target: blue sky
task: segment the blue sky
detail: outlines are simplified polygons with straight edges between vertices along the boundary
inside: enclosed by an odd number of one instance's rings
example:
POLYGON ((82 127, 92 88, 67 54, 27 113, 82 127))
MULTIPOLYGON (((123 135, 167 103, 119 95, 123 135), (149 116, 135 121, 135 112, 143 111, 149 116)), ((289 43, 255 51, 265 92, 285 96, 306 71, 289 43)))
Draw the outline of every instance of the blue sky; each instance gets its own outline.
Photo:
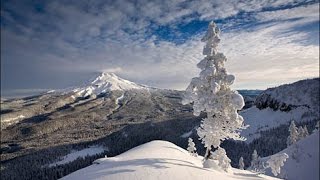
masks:
POLYGON ((281 84, 319 76, 319 1, 279 0, 178 0, 174 1, 164 0, 155 1, 145 0, 96 0, 92 1, 84 0, 60 0, 54 1, 30 0, 1 0, 1 88, 4 95, 12 95, 27 92, 36 92, 48 89, 56 89, 79 85, 101 71, 113 72, 124 78, 140 83, 161 88, 185 89, 192 77, 197 76, 198 70, 195 65, 203 58, 202 51, 203 44, 200 40, 206 30, 208 22, 214 20, 222 30, 221 36, 222 40, 219 50, 227 56, 228 60, 226 67, 230 73, 235 74, 237 78, 234 87, 238 89, 263 89, 281 84))

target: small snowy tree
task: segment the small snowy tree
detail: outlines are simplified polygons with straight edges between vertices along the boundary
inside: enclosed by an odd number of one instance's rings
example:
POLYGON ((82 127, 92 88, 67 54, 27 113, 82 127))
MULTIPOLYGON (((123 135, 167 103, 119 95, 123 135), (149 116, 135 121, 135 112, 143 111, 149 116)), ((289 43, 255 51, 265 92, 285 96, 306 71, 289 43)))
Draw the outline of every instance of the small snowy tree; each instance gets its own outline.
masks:
POLYGON ((256 150, 254 150, 252 154, 251 163, 250 169, 253 171, 258 172, 259 172, 264 168, 260 167, 262 166, 261 162, 262 163, 260 160, 260 158, 256 150))
POLYGON ((189 153, 193 156, 197 156, 195 144, 192 139, 193 138, 189 138, 188 141, 188 148, 187 149, 189 153))
POLYGON ((258 159, 259 156, 258 155, 256 150, 254 150, 252 154, 251 163, 251 168, 255 169, 253 168, 257 167, 258 159))
POLYGON ((305 124, 303 128, 304 130, 304 138, 308 136, 309 136, 309 132, 305 124))
POLYGON ((197 130, 199 137, 206 149, 205 160, 209 158, 209 153, 212 147, 220 149, 220 143, 226 139, 242 140, 246 140, 240 136, 240 130, 246 128, 243 124, 243 118, 237 113, 244 105, 243 97, 236 91, 231 90, 230 85, 235 81, 235 76, 228 73, 224 66, 227 59, 223 54, 217 52, 217 47, 220 41, 220 37, 219 36, 220 30, 214 22, 210 22, 208 29, 205 35, 201 40, 206 43, 203 49, 203 53, 206 57, 197 64, 197 67, 201 69, 199 76, 192 79, 189 86, 187 87, 185 96, 183 100, 183 104, 193 103, 194 115, 198 116, 202 112, 206 112, 207 118, 203 119, 200 126, 197 130))
POLYGON ((304 138, 304 134, 305 134, 304 130, 302 126, 301 125, 298 129, 298 137, 297 141, 298 141, 304 138))
POLYGON ((244 170, 244 163, 242 155, 239 160, 239 169, 244 170))
POLYGON ((269 160, 267 160, 267 168, 270 167, 272 171, 272 172, 276 177, 279 173, 280 174, 281 167, 284 166, 284 162, 290 157, 285 153, 281 153, 283 154, 276 154, 272 156, 271 156, 269 160))
POLYGON ((313 129, 313 133, 317 131, 318 130, 319 130, 320 125, 320 121, 317 121, 317 123, 314 130, 313 129))
POLYGON ((287 139, 287 146, 289 146, 296 143, 298 141, 299 137, 298 129, 295 124, 294 121, 291 121, 291 123, 289 127, 289 135, 287 139))
POLYGON ((212 157, 214 160, 218 160, 218 166, 222 168, 224 171, 228 171, 228 170, 231 166, 230 164, 231 160, 227 157, 226 152, 227 151, 223 150, 225 149, 220 147, 212 153, 212 157))
POLYGON ((298 140, 299 140, 303 139, 309 135, 309 133, 307 128, 304 124, 303 128, 301 125, 298 129, 298 132, 299 136, 298 140))

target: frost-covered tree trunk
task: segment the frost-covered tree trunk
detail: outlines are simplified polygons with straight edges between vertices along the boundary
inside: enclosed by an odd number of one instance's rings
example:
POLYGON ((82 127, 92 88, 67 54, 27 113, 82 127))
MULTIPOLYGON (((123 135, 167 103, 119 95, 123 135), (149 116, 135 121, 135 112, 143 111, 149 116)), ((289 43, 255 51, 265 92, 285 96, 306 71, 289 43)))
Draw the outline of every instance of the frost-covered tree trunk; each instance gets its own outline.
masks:
POLYGON ((191 138, 189 138, 188 141, 188 148, 187 149, 189 153, 193 156, 197 156, 195 144, 191 138))
POLYGON ((298 129, 295 124, 294 121, 291 121, 291 123, 289 127, 289 133, 290 133, 287 139, 287 146, 289 146, 296 143, 297 142, 299 138, 299 134, 298 129))
POLYGON ((269 160, 267 160, 267 168, 270 167, 272 171, 272 172, 276 177, 279 173, 280 174, 281 167, 284 166, 284 162, 290 157, 285 153, 281 153, 283 154, 278 154, 271 156, 269 160))
MULTIPOLYGON (((245 128, 243 124, 243 118, 236 111, 241 110, 244 105, 244 101, 242 96, 237 91, 231 90, 230 85, 235 81, 235 76, 228 73, 224 66, 227 59, 224 54, 217 52, 217 47, 220 41, 220 37, 219 36, 220 30, 213 21, 211 22, 205 35, 201 40, 206 43, 203 50, 203 53, 206 57, 197 64, 197 67, 201 69, 199 76, 192 79, 189 86, 187 87, 185 96, 182 104, 194 103, 193 104, 194 115, 198 116, 201 112, 205 112, 207 114, 207 118, 203 119, 200 126, 197 130, 197 132, 208 152, 212 149, 212 147, 220 149, 221 142, 230 138, 236 140, 246 140, 240 136, 240 130, 245 128)), ((206 153, 205 159, 207 159, 209 153, 206 153)))
POLYGON ((244 164, 243 157, 240 157, 239 162, 239 169, 244 170, 244 164))

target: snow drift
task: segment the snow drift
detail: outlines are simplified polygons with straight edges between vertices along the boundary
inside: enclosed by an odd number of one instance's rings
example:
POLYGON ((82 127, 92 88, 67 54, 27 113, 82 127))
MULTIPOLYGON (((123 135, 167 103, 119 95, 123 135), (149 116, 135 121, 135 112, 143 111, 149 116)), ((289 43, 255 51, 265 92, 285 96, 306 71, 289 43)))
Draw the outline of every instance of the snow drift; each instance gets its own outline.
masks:
POLYGON ((98 159, 90 166, 79 170, 62 178, 64 180, 80 180, 97 179, 120 180, 142 180, 146 179, 159 180, 167 179, 182 180, 194 180, 217 179, 224 180, 249 179, 278 179, 263 175, 258 175, 248 171, 236 169, 232 169, 233 172, 227 173, 218 169, 210 169, 202 168, 202 157, 198 156, 198 157, 191 156, 187 151, 169 142, 163 141, 153 141, 132 149, 115 157, 98 159))
MULTIPOLYGON (((316 132, 292 145, 277 154, 285 153, 289 155, 289 157, 282 168, 279 177, 281 177, 290 180, 319 180, 319 131, 316 132)), ((269 175, 273 175, 272 174, 269 169, 265 173, 269 175)), ((269 157, 261 159, 264 160, 269 159, 269 157)))

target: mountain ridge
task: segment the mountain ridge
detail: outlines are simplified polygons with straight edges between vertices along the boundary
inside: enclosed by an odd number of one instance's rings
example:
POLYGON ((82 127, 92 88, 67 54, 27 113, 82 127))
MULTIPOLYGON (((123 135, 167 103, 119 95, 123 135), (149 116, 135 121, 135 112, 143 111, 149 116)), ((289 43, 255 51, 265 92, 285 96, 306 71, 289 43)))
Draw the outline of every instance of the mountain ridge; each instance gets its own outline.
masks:
MULTIPOLYGON (((199 140, 195 129, 206 115, 202 113, 199 117, 193 116, 192 105, 181 105, 183 91, 156 89, 146 89, 113 90, 99 95, 82 96, 71 98, 77 92, 69 91, 65 93, 48 93, 36 96, 10 100, 1 102, 1 152, 1 162, 6 170, 1 172, 8 179, 22 179, 32 179, 31 174, 37 174, 41 179, 45 179, 49 176, 59 178, 82 167, 90 165, 93 160, 104 156, 99 154, 54 167, 43 169, 43 165, 53 163, 75 150, 85 149, 89 146, 101 145, 108 149, 108 156, 114 156, 134 147, 156 139, 166 140, 185 148, 187 143, 185 134, 194 139, 199 153, 205 152, 199 140), (11 171, 18 168, 20 171, 11 171), (20 119, 9 119, 18 117, 20 119), (12 121, 2 121, 8 119, 12 121)), ((225 148, 234 168, 238 161, 239 149, 239 144, 232 144, 235 142, 228 142, 225 148)), ((254 106, 242 112, 257 113, 257 117, 277 116, 277 113, 281 113, 282 117, 288 112, 275 111, 267 107, 267 114, 262 114, 266 109, 260 110, 254 106)), ((242 148, 249 150, 244 154, 245 162, 249 160, 250 150, 262 141, 258 135, 252 144, 241 143, 242 148)), ((244 116, 245 122, 262 131, 259 126, 253 126, 259 121, 253 116, 244 116)), ((264 147, 256 150, 264 152, 263 156, 269 156, 268 152, 276 153, 282 149, 277 148, 277 151, 265 151, 264 147)), ((267 140, 264 145, 269 146, 269 137, 262 136, 267 140)), ((287 132, 286 127, 282 127, 281 132, 287 132)), ((276 119, 270 119, 275 125, 276 119)), ((254 96, 249 100, 253 103, 254 96)), ((311 129, 315 126, 310 124, 311 129)), ((286 120, 283 125, 286 126, 286 120)))

